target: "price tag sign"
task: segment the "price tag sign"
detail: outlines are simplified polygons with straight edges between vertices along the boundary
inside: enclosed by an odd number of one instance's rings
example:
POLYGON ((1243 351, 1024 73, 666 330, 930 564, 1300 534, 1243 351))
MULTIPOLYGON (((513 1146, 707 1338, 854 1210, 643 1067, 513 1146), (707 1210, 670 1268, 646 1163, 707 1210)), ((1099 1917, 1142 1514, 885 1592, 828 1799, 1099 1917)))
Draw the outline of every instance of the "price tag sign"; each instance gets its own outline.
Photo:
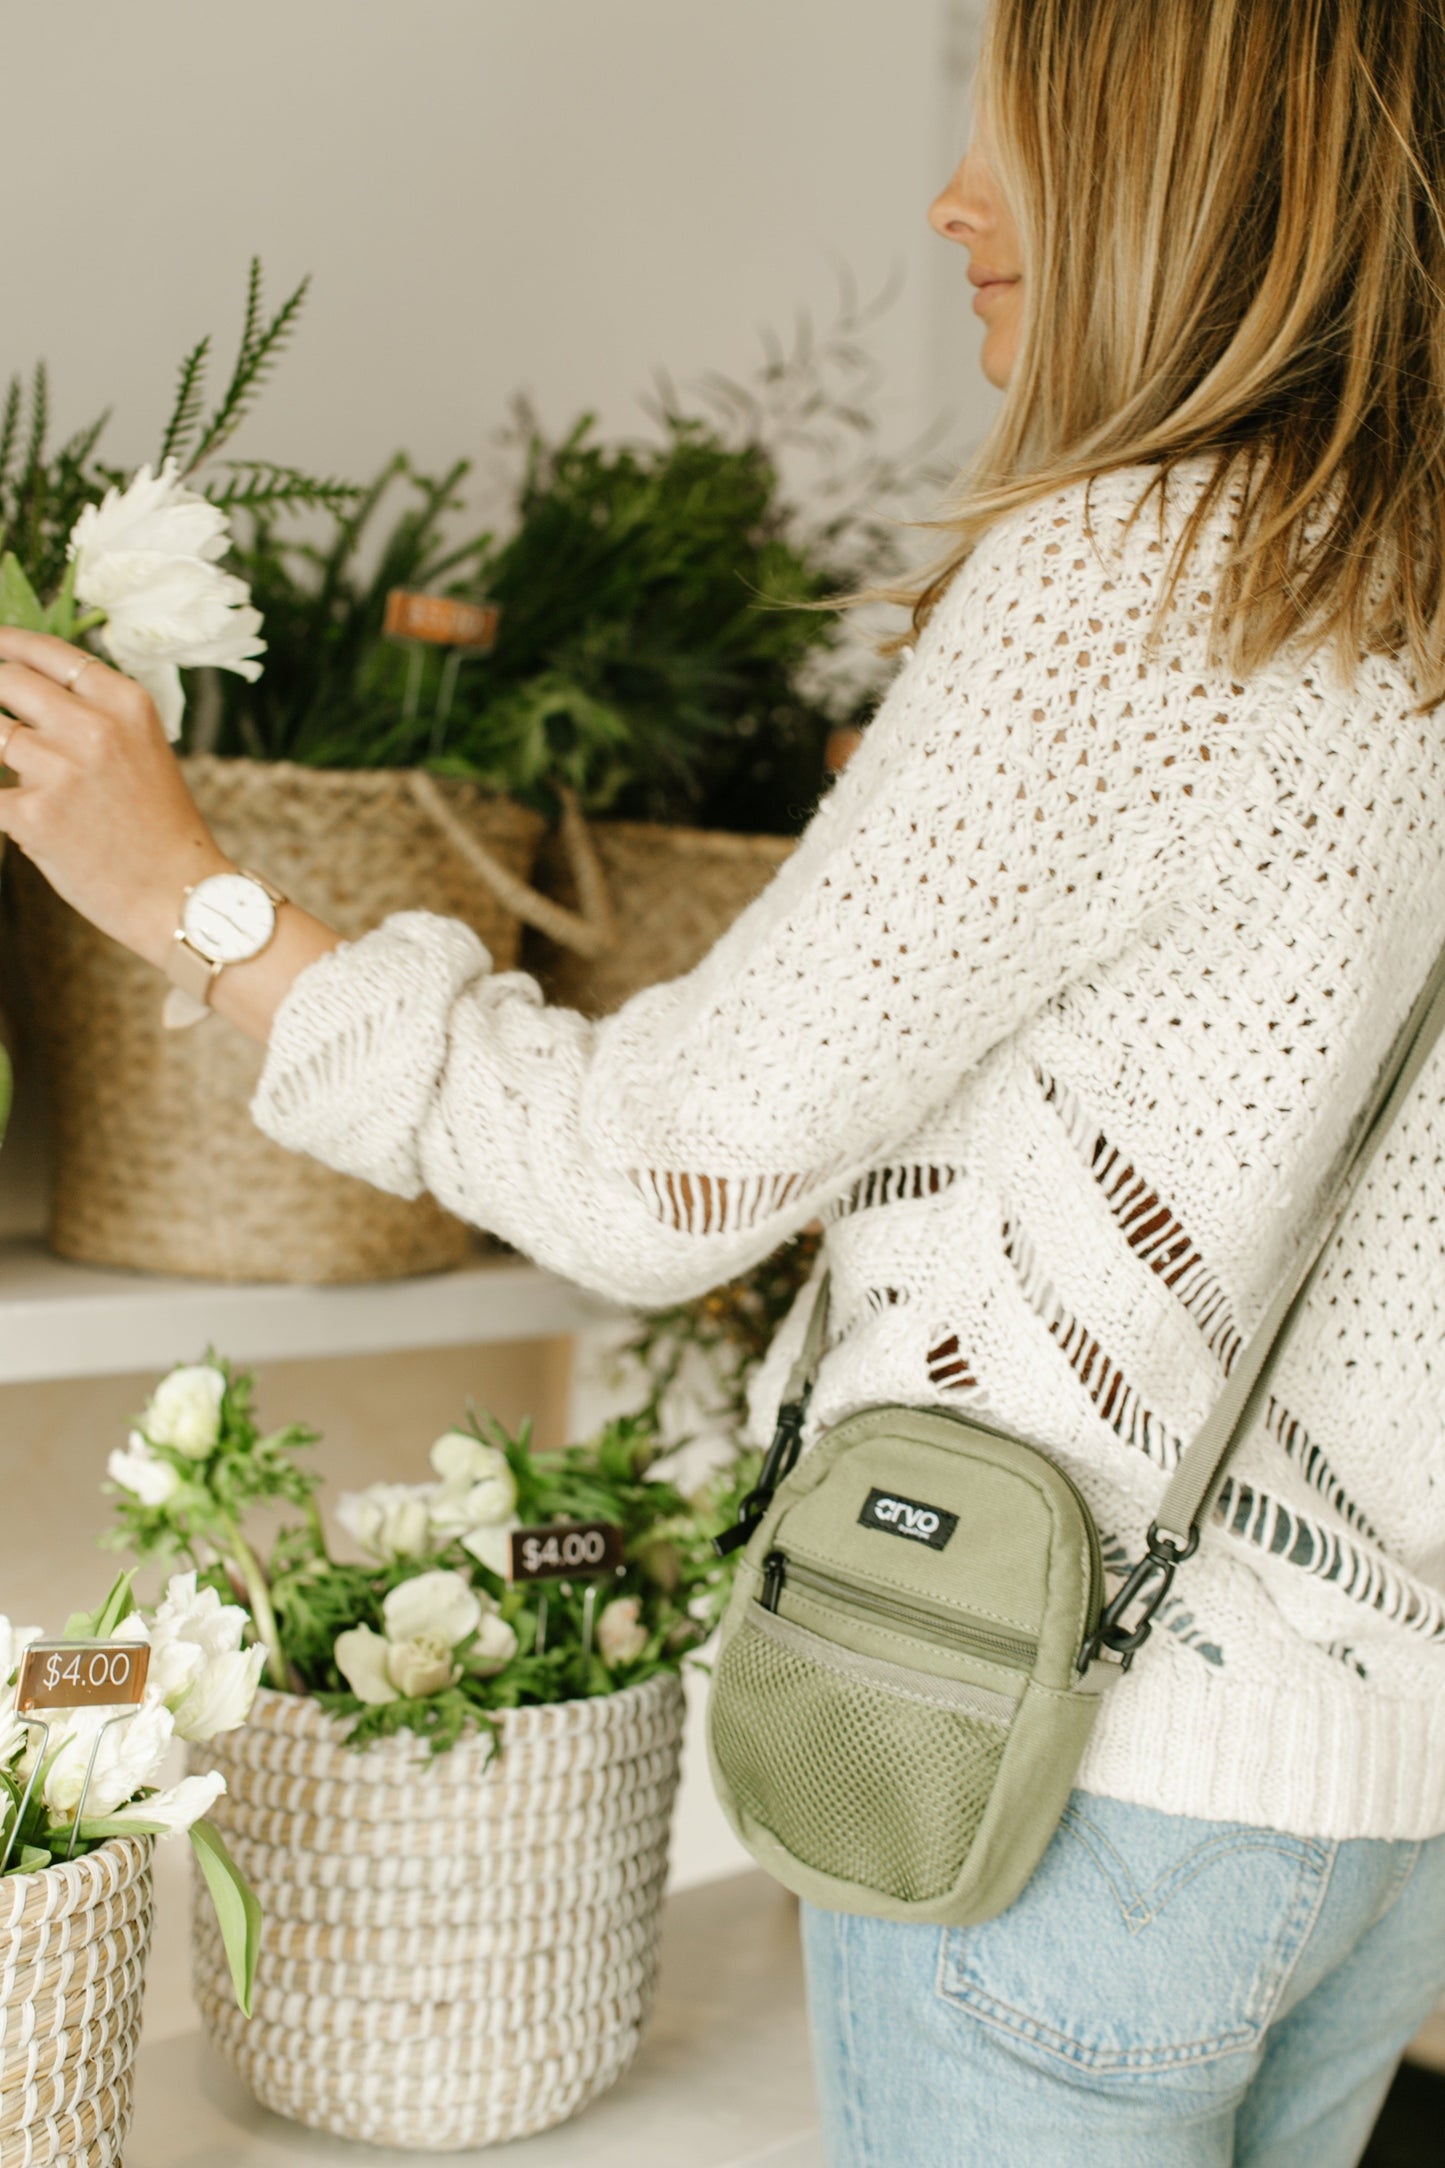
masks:
POLYGON ((42 1709, 96 1706, 136 1706, 143 1698, 151 1651, 146 1643, 35 1643, 25 1652, 20 1671, 17 1704, 21 1714, 42 1709))
POLYGON ((482 652, 489 651, 495 643, 500 615, 497 606, 472 604, 452 598, 394 588, 388 593, 383 630, 391 638, 469 649, 482 652))
POLYGON ((509 1579, 514 1583, 567 1579, 588 1580, 623 1571, 624 1530, 614 1524, 594 1523, 555 1523, 511 1531, 509 1579))

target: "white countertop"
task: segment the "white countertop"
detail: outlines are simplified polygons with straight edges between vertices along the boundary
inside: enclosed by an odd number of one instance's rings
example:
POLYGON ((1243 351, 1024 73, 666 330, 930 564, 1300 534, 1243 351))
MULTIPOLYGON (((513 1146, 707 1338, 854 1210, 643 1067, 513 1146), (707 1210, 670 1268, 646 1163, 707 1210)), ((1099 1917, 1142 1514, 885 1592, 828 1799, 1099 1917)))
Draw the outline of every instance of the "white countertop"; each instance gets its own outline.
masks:
MULTIPOLYGON (((823 2168, 810 2066, 794 1901, 762 1875, 751 1872, 693 1886, 668 1901, 659 1992, 652 2024, 633 2069, 617 2087, 572 2122, 507 2147, 434 2158, 503 2159, 519 2168, 823 2168)), ((137 2071, 135 2120, 126 2150, 126 2168, 285 2168, 347 2163, 352 2168, 411 2168, 422 2156, 332 2139, 288 2123, 259 2107, 195 2029, 187 2029, 142 2045, 137 2071)))

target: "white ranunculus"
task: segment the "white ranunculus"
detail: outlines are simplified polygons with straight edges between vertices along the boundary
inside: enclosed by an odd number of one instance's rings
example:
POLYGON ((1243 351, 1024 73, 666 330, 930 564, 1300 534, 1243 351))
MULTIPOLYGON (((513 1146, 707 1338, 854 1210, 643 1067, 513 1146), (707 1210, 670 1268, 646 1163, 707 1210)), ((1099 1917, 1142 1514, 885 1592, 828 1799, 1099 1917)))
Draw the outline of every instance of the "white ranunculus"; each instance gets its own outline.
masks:
POLYGON ((180 481, 175 460, 167 461, 158 475, 145 465, 124 490, 112 488, 98 506, 87 506, 77 521, 68 548, 75 565, 75 594, 85 608, 105 611, 107 622, 97 636, 114 662, 152 695, 169 738, 177 737, 185 705, 178 669, 206 665, 230 670, 253 682, 260 675, 261 621, 244 582, 219 568, 230 541, 226 516, 180 481))
POLYGON ((220 1438, 222 1402, 226 1388, 225 1374, 210 1364, 178 1366, 160 1381, 140 1421, 140 1430, 151 1444, 167 1447, 197 1461, 206 1458, 215 1448, 220 1438))
POLYGON ((179 1478, 173 1466, 155 1452, 139 1430, 130 1432, 126 1448, 113 1448, 107 1460, 107 1471, 112 1481, 133 1494, 144 1505, 155 1509, 168 1503, 176 1490, 179 1478))
POLYGON ((502 1670, 517 1652, 518 1643, 514 1629, 494 1611, 487 1611, 482 1617, 473 1643, 466 1654, 466 1666, 477 1675, 490 1676, 502 1670))
POLYGON ((423 1634, 388 1643, 387 1676, 403 1698, 424 1698, 454 1684, 461 1674, 461 1668, 455 1659, 452 1645, 435 1634, 423 1634))
POLYGON ((510 1563, 510 1540, 512 1532, 523 1524, 515 1515, 500 1523, 479 1525, 470 1529, 461 1537, 462 1545, 477 1561, 503 1579, 507 1579, 510 1563))
MULTIPOLYGON (((212 1771, 187 1777, 168 1789, 158 1791, 119 1810, 111 1819, 132 1824, 137 1831, 149 1831, 165 1835, 181 1834, 207 1815, 216 1800, 227 1788, 226 1778, 220 1772, 212 1771)), ((91 1819, 91 1808, 87 1803, 86 1820, 91 1819)))
POLYGON ((174 1721, 162 1702, 149 1700, 121 1722, 110 1722, 115 1710, 95 1707, 68 1712, 52 1734, 48 1752, 53 1756, 41 1784, 46 1809, 56 1821, 72 1821, 84 1790, 86 1820, 108 1817, 154 1781, 174 1737, 174 1721), (87 1765, 99 1733, 98 1752, 88 1791, 85 1787, 87 1765))
POLYGON ((385 1564, 396 1558, 425 1556, 431 1547, 430 1503, 436 1486, 428 1484, 377 1483, 361 1491, 340 1494, 334 1511, 339 1524, 367 1554, 385 1564))
POLYGON ((452 1648, 475 1631, 482 1615, 482 1602, 459 1573, 447 1570, 435 1570, 414 1576, 389 1592, 382 1607, 387 1639, 394 1642, 432 1634, 452 1648))
POLYGON ((648 1630, 641 1620, 641 1601, 636 1595, 615 1599, 604 1607, 597 1621, 596 1642, 599 1655, 610 1668, 617 1668, 637 1661, 645 1651, 649 1638, 648 1630))
POLYGON ((150 1630, 153 1646, 159 1647, 176 1640, 197 1645, 208 1659, 226 1656, 242 1648, 249 1619, 244 1607, 224 1603, 214 1587, 198 1588, 195 1570, 171 1575, 162 1602, 155 1611, 150 1630))

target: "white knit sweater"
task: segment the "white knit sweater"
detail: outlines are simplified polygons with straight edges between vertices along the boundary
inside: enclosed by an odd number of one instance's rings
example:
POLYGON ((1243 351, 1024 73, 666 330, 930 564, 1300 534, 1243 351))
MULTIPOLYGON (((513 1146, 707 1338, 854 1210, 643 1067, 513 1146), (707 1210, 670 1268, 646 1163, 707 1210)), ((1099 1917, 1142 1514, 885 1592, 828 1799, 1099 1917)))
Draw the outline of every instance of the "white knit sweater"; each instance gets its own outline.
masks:
MULTIPOLYGON (((599 1024, 544 1006, 529 978, 500 974, 461 924, 408 913, 307 970, 280 1011, 254 1112, 270 1136, 404 1195, 425 1189, 547 1266, 627 1303, 660 1304, 720 1283, 821 1214, 834 1290, 833 1330, 811 1422, 888 1399, 969 1409, 1053 1451, 1089 1497, 1113 1563, 1135 1555, 1171 1469, 1290 1258, 1445 929, 1445 712, 1418 716, 1404 670, 1375 657, 1348 692, 1324 662, 1288 656, 1244 686, 1206 662, 1209 575, 1229 510, 1217 516, 1157 652, 1143 641, 1197 467, 1123 535, 1147 474, 1133 470, 1067 493, 999 525, 957 579, 792 859, 700 966, 599 1024)), ((1268 1422, 1241 1450, 1215 1518, 1131 1675, 1111 1687, 1080 1781, 1095 1791, 1188 1815, 1245 1820, 1312 1836, 1416 1838, 1445 1830, 1445 1067, 1439 1056, 1354 1208, 1279 1376, 1268 1422)), ((754 1415, 760 1437, 801 1326, 796 1312, 761 1377, 754 1415)))

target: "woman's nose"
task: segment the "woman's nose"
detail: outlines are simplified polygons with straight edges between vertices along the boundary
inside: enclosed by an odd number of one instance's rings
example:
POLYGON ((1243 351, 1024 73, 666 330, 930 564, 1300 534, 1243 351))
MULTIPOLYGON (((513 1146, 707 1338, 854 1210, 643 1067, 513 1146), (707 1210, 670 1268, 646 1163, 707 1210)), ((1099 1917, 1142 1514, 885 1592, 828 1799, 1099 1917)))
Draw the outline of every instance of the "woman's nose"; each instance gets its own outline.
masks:
POLYGON ((988 225, 987 207, 972 170, 974 156, 971 152, 961 163, 929 208, 928 217, 933 230, 945 239, 966 246, 972 246, 988 225))

